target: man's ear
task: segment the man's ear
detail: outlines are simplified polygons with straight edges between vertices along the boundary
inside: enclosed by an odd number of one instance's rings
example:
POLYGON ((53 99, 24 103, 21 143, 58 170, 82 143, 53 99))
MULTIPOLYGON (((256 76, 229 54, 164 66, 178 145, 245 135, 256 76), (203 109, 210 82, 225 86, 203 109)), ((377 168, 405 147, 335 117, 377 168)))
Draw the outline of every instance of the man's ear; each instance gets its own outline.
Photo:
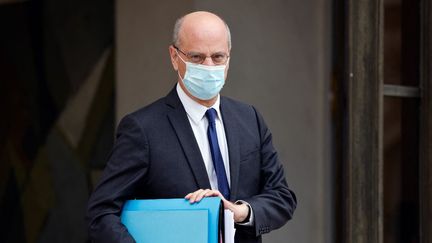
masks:
POLYGON ((178 57, 178 53, 177 53, 175 48, 171 45, 169 47, 169 51, 171 62, 175 71, 179 70, 178 69, 177 59, 178 57))

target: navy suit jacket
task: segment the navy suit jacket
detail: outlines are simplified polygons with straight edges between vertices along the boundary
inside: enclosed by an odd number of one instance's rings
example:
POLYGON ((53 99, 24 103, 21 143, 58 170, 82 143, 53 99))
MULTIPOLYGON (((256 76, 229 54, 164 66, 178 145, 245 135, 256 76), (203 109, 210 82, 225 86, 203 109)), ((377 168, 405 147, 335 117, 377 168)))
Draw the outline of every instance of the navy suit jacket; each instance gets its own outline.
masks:
MULTIPOLYGON (((89 234, 93 242, 135 242, 121 222, 119 217, 124 203, 127 199, 171 198, 183 198, 186 194, 201 189, 211 188, 202 157, 184 108, 174 88, 167 96, 123 118, 118 127, 116 141, 100 181, 89 199, 87 218, 89 225, 89 234)), ((243 200, 249 203, 253 209, 254 217, 254 226, 236 225, 236 243, 261 242, 261 235, 284 225, 292 216, 297 203, 294 193, 289 189, 284 176, 284 171, 272 142, 272 136, 263 119, 254 107, 225 97, 221 97, 220 109, 222 114, 228 147, 231 179, 231 201, 243 200)))

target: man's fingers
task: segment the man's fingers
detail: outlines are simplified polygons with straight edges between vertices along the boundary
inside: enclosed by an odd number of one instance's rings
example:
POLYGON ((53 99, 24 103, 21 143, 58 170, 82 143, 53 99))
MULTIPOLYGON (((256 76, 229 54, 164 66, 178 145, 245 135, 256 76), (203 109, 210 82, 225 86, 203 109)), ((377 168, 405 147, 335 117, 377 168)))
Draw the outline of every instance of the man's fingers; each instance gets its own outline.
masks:
POLYGON ((197 197, 196 197, 195 201, 198 202, 204 197, 206 197, 210 195, 206 195, 211 191, 208 189, 205 190, 201 191, 203 192, 198 193, 197 197))
POLYGON ((222 196, 224 195, 219 196, 221 197, 224 207, 224 209, 228 209, 234 212, 234 204, 231 202, 227 200, 222 196))
POLYGON ((200 189, 192 193, 191 197, 189 199, 190 203, 194 203, 199 193, 203 191, 203 189, 200 189))
POLYGON ((212 190, 208 189, 202 190, 204 189, 200 189, 196 191, 188 194, 184 198, 190 201, 190 203, 198 202, 202 200, 202 198, 207 197, 211 197, 216 196, 221 198, 221 199, 226 201, 222 195, 218 190, 212 190))

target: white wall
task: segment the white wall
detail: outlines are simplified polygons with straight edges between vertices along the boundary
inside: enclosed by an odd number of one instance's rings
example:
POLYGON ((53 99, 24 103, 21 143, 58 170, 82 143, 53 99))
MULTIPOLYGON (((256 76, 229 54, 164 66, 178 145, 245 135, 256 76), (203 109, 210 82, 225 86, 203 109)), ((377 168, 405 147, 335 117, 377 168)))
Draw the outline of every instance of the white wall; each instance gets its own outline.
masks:
POLYGON ((265 242, 278 243, 292 242, 305 243, 333 242, 332 227, 333 223, 330 149, 328 96, 330 57, 330 23, 331 17, 330 0, 320 0, 298 1, 292 0, 250 1, 246 0, 232 1, 224 0, 152 1, 117 1, 116 39, 117 43, 116 85, 117 89, 117 120, 126 114, 164 95, 172 88, 176 80, 176 74, 172 69, 169 61, 168 46, 171 42, 171 31, 176 18, 190 11, 197 10, 210 10, 222 16, 231 28, 233 44, 230 63, 230 70, 223 94, 245 101, 254 105, 261 111, 273 133, 275 145, 285 166, 288 181, 298 198, 298 207, 293 220, 281 229, 264 236, 265 242))

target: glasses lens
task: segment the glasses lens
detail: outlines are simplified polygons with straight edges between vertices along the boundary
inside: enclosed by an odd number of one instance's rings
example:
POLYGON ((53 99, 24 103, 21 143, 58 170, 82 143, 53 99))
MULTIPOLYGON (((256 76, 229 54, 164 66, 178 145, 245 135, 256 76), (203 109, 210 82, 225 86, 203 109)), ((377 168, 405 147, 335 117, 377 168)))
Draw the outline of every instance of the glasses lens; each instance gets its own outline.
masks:
MULTIPOLYGON (((192 62, 198 64, 202 64, 205 60, 207 57, 207 56, 201 53, 187 53, 189 54, 185 54, 191 63, 192 62)), ((226 63, 228 58, 228 55, 224 53, 216 53, 210 56, 214 64, 220 65, 226 63)))
POLYGON ((191 62, 200 64, 201 63, 205 60, 206 56, 205 55, 195 54, 190 54, 192 55, 188 55, 188 59, 189 58, 191 62))
POLYGON ((219 53, 217 54, 213 54, 211 57, 214 63, 217 64, 224 64, 227 60, 227 55, 225 54, 219 53))

